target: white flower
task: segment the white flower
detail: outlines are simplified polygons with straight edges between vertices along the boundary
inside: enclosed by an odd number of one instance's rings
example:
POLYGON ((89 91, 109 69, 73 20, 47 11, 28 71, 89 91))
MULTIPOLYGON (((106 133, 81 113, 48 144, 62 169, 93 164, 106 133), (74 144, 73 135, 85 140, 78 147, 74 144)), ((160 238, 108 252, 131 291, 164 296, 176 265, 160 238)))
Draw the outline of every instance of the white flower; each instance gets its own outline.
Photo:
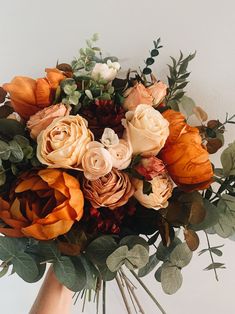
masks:
POLYGON ((120 68, 120 64, 117 62, 112 62, 109 60, 108 59, 107 63, 96 63, 96 64, 93 69, 91 75, 94 80, 98 80, 102 79, 108 82, 114 80, 120 68))
POLYGON ((122 170, 127 168, 131 162, 132 156, 132 148, 130 144, 126 140, 122 139, 121 139, 117 145, 112 146, 108 148, 108 150, 112 158, 113 167, 119 170, 122 170))
POLYGON ((101 143, 106 147, 111 147, 109 146, 117 145, 119 143, 119 139, 117 134, 110 128, 105 128, 101 139, 101 143))
POLYGON ((112 169, 112 161, 110 153, 106 150, 102 144, 96 141, 93 141, 88 144, 86 148, 87 150, 82 159, 82 165, 84 173, 85 178, 86 178, 91 181, 96 180, 103 176, 104 176, 109 173, 112 169))

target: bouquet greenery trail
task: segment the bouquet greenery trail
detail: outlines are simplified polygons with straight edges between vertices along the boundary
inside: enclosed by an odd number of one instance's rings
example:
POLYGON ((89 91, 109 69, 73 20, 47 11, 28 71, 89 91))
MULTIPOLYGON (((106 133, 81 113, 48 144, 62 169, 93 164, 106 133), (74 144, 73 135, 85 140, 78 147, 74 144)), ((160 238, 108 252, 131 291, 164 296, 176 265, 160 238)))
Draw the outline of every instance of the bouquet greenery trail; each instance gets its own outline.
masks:
POLYGON ((217 234, 224 238, 235 237, 235 142, 229 145, 221 154, 222 168, 217 168, 209 161, 209 154, 214 154, 223 146, 226 123, 234 123, 233 116, 226 115, 225 121, 209 120, 206 112, 184 93, 190 75, 188 65, 196 53, 185 56, 181 51, 178 60, 172 57, 166 84, 156 78, 151 67, 155 62, 162 47, 159 39, 155 41, 143 68, 138 70, 128 70, 121 78, 120 65, 116 57, 104 57, 96 43, 98 35, 94 35, 87 43, 87 47, 80 49, 80 55, 69 64, 58 63, 55 68, 47 68, 45 78, 32 79, 28 77, 18 76, 0 88, 0 234, 0 257, 2 261, 0 276, 10 273, 16 273, 28 283, 37 282, 44 274, 47 262, 51 264, 59 281, 83 299, 83 303, 94 298, 97 314, 101 305, 104 314, 106 310, 106 281, 116 280, 128 314, 137 311, 144 314, 144 309, 136 295, 134 286, 129 278, 133 276, 154 301, 160 312, 165 313, 161 306, 143 282, 141 278, 153 271, 153 278, 166 294, 174 294, 181 286, 183 268, 188 265, 199 244, 198 231, 204 230, 209 246, 198 253, 208 253, 212 263, 205 269, 214 271, 217 279, 217 269, 224 268, 224 264, 217 261, 217 257, 222 255, 221 246, 211 247, 209 240, 210 234, 217 234))

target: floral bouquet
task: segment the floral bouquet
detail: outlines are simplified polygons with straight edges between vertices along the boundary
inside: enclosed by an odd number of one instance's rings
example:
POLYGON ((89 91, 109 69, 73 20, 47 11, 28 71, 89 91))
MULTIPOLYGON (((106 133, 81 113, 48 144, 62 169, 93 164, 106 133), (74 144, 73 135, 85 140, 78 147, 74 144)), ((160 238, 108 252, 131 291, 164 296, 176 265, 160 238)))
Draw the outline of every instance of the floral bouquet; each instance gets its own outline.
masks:
POLYGON ((180 53, 179 59, 171 58, 173 64, 169 66, 168 85, 157 79, 151 69, 162 47, 159 39, 155 41, 143 68, 122 73, 116 57, 104 57, 96 44, 98 36, 94 35, 85 48, 80 50, 80 55, 69 64, 61 63, 54 68, 46 69, 46 77, 37 79, 19 76, 0 87, 0 200, 0 238, 1 276, 9 272, 16 273, 24 280, 31 283, 39 280, 44 274, 47 263, 51 263, 59 281, 83 299, 83 304, 92 297, 96 302, 98 313, 101 293, 104 314, 106 309, 106 282, 115 279, 120 290, 127 312, 137 311, 145 313, 136 295, 134 286, 129 278, 133 276, 154 301, 160 312, 165 313, 161 306, 142 281, 142 277, 154 271, 154 276, 166 294, 174 294, 181 286, 183 268, 188 265, 199 244, 198 231, 203 230, 209 246, 198 253, 209 253, 212 263, 205 269, 214 271, 217 279, 217 268, 224 268, 224 264, 215 261, 215 256, 222 256, 221 246, 211 247, 208 234, 217 234, 224 238, 235 236, 235 142, 221 153, 222 168, 215 168, 209 160, 209 154, 214 154, 223 146, 225 125, 235 121, 227 115, 225 121, 209 120, 206 112, 185 94, 184 89, 189 82, 188 64, 196 54, 184 55, 180 53))

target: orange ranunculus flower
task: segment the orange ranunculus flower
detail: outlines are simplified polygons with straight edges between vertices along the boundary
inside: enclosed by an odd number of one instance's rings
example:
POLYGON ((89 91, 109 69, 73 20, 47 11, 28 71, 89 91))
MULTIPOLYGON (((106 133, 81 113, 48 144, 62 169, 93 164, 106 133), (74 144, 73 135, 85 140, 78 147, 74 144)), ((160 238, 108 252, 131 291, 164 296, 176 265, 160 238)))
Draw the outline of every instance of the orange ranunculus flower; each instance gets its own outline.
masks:
POLYGON ((200 135, 198 129, 190 126, 185 122, 185 117, 180 113, 173 110, 168 110, 163 113, 163 117, 168 120, 170 133, 165 145, 160 154, 160 158, 163 160, 170 175, 173 180, 178 186, 187 191, 199 190, 207 188, 211 184, 213 173, 212 166, 208 158, 209 154, 202 145, 202 140, 200 135))
POLYGON ((60 170, 50 169, 44 169, 37 172, 25 173, 21 176, 15 186, 14 190, 10 194, 7 202, 0 197, 0 219, 7 225, 0 228, 0 232, 10 237, 32 237, 39 240, 47 240, 52 239, 69 231, 75 221, 80 220, 83 214, 84 199, 79 182, 75 178, 60 170))
POLYGON ((34 114, 45 107, 49 106, 52 102, 55 91, 59 84, 65 77, 63 73, 54 67, 53 69, 46 69, 47 75, 45 78, 40 78, 36 80, 27 77, 19 76, 15 77, 11 82, 3 85, 4 90, 10 94, 11 101, 15 111, 23 118, 26 120, 28 120, 30 116, 34 114))

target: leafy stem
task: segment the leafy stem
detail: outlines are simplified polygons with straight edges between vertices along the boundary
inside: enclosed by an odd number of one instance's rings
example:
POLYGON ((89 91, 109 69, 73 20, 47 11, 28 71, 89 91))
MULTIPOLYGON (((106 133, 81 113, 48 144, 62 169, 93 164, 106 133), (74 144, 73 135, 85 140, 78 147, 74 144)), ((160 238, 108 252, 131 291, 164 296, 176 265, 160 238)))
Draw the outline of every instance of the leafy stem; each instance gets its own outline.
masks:
MULTIPOLYGON (((208 249, 212 263, 212 265, 216 264, 215 263, 212 252, 210 243, 208 235, 206 231, 203 232, 205 232, 208 248, 208 249)), ((219 281, 217 271, 215 267, 213 266, 213 268, 216 280, 219 281)))
POLYGON ((172 65, 168 65, 170 73, 168 77, 168 81, 169 87, 168 94, 166 97, 166 105, 171 101, 175 100, 176 102, 180 100, 184 95, 185 93, 183 90, 189 82, 187 80, 191 72, 187 72, 187 68, 190 61, 195 57, 196 53, 190 54, 186 57, 184 58, 183 54, 184 53, 180 52, 180 56, 178 61, 177 62, 175 58, 171 57, 173 63, 172 65))

